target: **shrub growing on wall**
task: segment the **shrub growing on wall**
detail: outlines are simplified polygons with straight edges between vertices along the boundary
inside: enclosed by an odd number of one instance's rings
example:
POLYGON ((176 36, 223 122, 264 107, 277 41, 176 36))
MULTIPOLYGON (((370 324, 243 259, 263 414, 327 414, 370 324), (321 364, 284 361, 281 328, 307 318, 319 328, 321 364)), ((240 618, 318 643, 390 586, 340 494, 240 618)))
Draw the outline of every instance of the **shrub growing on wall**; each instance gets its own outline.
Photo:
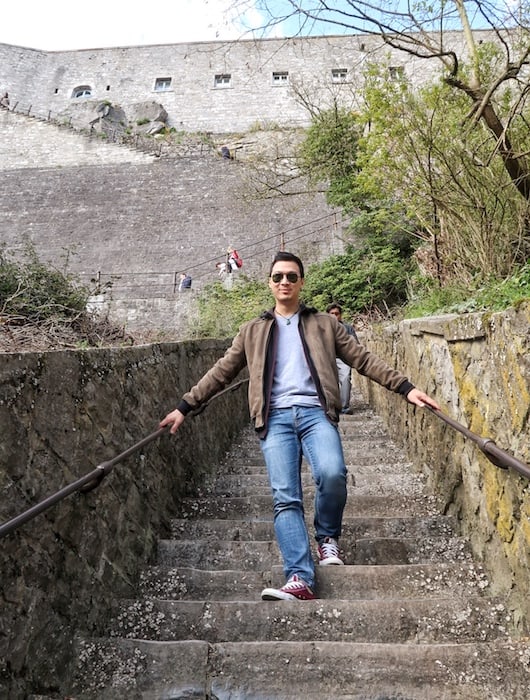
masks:
POLYGON ((41 262, 32 248, 27 248, 24 257, 16 260, 9 257, 4 249, 0 249, 0 351, 41 350, 55 348, 130 344, 134 342, 122 327, 116 326, 103 316, 87 311, 87 304, 91 291, 80 283, 74 276, 41 262))
POLYGON ((85 311, 89 290, 80 285, 69 275, 41 262, 33 249, 27 247, 23 261, 18 261, 8 258, 4 250, 0 250, 0 309, 4 317, 16 318, 20 322, 28 321, 32 322, 43 321, 52 317, 59 318, 71 318, 85 311))

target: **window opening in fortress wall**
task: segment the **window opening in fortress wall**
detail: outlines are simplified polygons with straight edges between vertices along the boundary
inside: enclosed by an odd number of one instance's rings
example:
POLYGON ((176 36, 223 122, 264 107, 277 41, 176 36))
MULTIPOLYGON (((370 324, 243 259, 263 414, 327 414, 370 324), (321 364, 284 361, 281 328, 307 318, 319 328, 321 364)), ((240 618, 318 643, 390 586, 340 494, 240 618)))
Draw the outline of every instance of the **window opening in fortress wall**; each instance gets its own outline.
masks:
POLYGON ((157 92, 162 92, 171 90, 171 85, 172 79, 169 77, 162 78, 156 78, 154 90, 157 92))
POLYGON ((227 88, 231 86, 231 74, 216 74, 214 78, 214 86, 217 88, 227 88))
POLYGON ((273 85, 283 86, 288 84, 289 73, 286 70, 281 72, 272 72, 272 81, 273 85))
POLYGON ((347 74, 348 72, 346 68, 341 68, 339 69, 332 69, 332 81, 338 83, 346 82, 347 80, 347 74))
POLYGON ((77 99, 82 98, 86 98, 91 97, 92 93, 91 87, 87 85, 79 86, 73 89, 72 94, 72 98, 77 99))
POLYGON ((404 76, 404 67, 402 66, 390 66, 388 70, 389 72, 389 76, 391 80, 396 81, 402 79, 404 76))

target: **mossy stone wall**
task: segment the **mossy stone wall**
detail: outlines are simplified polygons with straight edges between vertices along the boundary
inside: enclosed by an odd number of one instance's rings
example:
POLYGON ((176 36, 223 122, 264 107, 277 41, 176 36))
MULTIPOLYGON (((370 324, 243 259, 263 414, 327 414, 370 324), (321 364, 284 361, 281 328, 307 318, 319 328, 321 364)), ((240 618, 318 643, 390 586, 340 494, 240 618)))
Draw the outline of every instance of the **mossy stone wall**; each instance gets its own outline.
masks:
MULTIPOLYGON (((496 444, 526 464, 530 464, 530 443, 528 438, 530 403, 530 302, 500 313, 486 313, 408 320, 395 325, 374 327, 363 334, 362 340, 369 348, 405 373, 418 386, 436 399, 445 413, 479 436, 492 438, 496 444)), ((458 516, 463 534, 470 538, 474 551, 489 573, 495 592, 504 595, 522 629, 529 629, 530 622, 530 481, 513 471, 504 471, 493 465, 475 443, 450 427, 426 409, 419 409, 354 373, 354 380, 386 422, 393 437, 406 447, 409 457, 416 467, 427 475, 432 490, 441 497, 447 511, 458 516)))

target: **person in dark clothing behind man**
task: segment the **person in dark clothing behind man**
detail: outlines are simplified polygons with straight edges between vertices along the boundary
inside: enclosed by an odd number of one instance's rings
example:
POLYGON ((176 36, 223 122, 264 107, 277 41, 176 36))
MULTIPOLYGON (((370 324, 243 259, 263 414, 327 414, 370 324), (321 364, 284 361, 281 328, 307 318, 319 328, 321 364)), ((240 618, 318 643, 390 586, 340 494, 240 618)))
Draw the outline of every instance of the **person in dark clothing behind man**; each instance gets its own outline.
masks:
MULTIPOLYGON (((351 394, 351 367, 339 358, 336 359, 342 408, 341 412, 344 414, 351 414, 350 402, 351 394)), ((355 331, 352 325, 347 323, 342 320, 342 308, 338 303, 334 302, 327 306, 326 312, 335 316, 339 322, 345 327, 349 335, 353 336, 357 343, 359 342, 355 331)))
POLYGON ((180 273, 180 280, 178 290, 180 292, 187 291, 191 290, 192 284, 192 278, 189 274, 185 273, 180 273))
POLYGON ((280 588, 265 588, 260 596, 265 600, 314 600, 315 569, 308 530, 305 523, 301 479, 302 456, 307 458, 316 487, 314 525, 319 565, 343 565, 338 546, 346 497, 346 468, 338 426, 341 404, 335 358, 339 357, 359 372, 418 406, 440 407, 433 399, 415 387, 406 377, 360 345, 331 314, 321 313, 301 303, 300 296, 304 283, 304 263, 295 255, 284 251, 276 253, 270 269, 269 286, 275 300, 275 306, 242 326, 227 351, 189 392, 185 393, 177 407, 160 421, 160 427, 169 426, 172 435, 176 432, 190 411, 198 408, 230 383, 246 365, 249 373, 248 397, 250 413, 266 463, 272 494, 275 532, 282 556, 286 583, 280 588))

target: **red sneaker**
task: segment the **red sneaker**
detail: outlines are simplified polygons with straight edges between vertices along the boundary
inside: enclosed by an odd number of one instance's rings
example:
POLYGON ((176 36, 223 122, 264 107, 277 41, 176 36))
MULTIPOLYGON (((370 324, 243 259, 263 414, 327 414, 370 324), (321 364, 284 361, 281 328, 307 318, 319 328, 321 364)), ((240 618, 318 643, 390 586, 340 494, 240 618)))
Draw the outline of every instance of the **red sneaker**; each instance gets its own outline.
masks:
POLYGON ((344 563, 339 556, 339 549, 337 541, 327 536, 320 544, 318 548, 319 565, 343 565, 344 563))
POLYGON ((316 597, 311 588, 301 579, 295 574, 288 581, 282 588, 278 589, 270 588, 266 588, 262 591, 261 596, 262 600, 314 600, 316 597))

